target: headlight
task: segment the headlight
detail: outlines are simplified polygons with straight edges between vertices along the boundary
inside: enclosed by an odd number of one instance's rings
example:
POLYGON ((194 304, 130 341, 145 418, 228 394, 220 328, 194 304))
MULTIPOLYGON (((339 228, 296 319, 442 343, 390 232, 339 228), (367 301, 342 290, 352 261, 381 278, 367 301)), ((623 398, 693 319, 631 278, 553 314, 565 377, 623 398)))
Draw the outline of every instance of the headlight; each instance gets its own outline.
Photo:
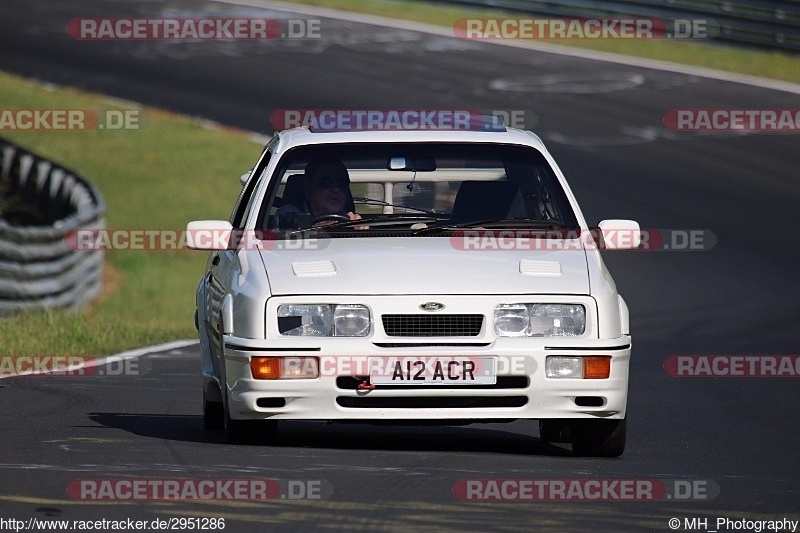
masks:
POLYGON ((531 308, 531 336, 541 336, 545 337, 556 336, 578 336, 583 334, 585 329, 585 310, 582 305, 548 304, 533 304, 531 308))
POLYGON ((529 336, 534 337, 579 336, 585 332, 585 309, 583 305, 577 304, 499 304, 494 311, 494 334, 501 337, 529 336))
POLYGON ((278 306, 278 325, 281 335, 296 336, 332 336, 333 312, 330 305, 314 304, 291 304, 278 306))
POLYGON ((526 336, 529 334, 529 328, 530 316, 528 307, 523 304, 501 304, 494 309, 494 329, 497 336, 507 337, 526 336))
POLYGON ((368 308, 362 305, 300 304, 286 304, 278 307, 278 329, 281 335, 288 336, 317 336, 321 337, 340 336, 366 336, 370 330, 370 314, 368 308))
POLYGON ((334 312, 334 336, 364 337, 370 332, 370 314, 368 309, 362 305, 336 305, 334 312))

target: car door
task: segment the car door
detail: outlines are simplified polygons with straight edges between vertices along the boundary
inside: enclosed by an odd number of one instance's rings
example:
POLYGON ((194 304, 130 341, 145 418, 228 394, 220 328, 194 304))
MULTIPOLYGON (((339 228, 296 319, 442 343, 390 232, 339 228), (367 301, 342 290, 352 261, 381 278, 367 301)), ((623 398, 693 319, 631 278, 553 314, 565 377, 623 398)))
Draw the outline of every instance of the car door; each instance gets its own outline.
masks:
MULTIPOLYGON (((212 363, 216 374, 219 375, 219 363, 222 357, 222 347, 218 344, 221 337, 221 317, 223 301, 230 292, 232 282, 241 271, 237 249, 227 249, 213 252, 205 279, 205 314, 209 337, 215 347, 212 363)), ((277 138, 268 144, 261 158, 242 189, 230 219, 231 224, 235 230, 242 228, 250 210, 253 208, 254 192, 277 144, 277 138)))

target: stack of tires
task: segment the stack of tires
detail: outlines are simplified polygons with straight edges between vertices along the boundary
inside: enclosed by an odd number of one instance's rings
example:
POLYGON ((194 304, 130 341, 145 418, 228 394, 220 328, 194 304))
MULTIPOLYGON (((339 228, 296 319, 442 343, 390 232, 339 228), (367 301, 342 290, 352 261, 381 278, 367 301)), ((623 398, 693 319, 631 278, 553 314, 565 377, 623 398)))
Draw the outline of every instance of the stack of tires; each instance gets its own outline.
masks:
POLYGON ((0 316, 35 309, 56 308, 76 310, 86 306, 101 293, 103 274, 103 252, 98 250, 77 250, 71 238, 77 230, 104 228, 105 205, 98 191, 86 180, 74 173, 0 138, 0 274, 0 316))

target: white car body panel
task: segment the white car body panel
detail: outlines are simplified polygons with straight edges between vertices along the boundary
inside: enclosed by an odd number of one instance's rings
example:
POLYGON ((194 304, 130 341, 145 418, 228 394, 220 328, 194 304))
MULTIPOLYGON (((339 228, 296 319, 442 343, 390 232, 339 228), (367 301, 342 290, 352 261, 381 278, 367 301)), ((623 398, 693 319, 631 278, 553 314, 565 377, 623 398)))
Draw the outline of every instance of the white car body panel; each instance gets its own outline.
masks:
POLYGON ((298 294, 403 294, 412 289, 416 294, 475 294, 477 286, 482 294, 553 294, 589 294, 589 284, 585 254, 580 248, 557 251, 524 252, 509 250, 459 250, 445 237, 393 238, 378 238, 328 239, 320 251, 261 251, 273 295, 298 294), (559 269, 559 275, 522 274, 519 266, 522 260, 546 261, 559 269), (332 275, 326 272, 319 275, 297 276, 292 266, 320 261, 330 261, 335 271, 332 275))

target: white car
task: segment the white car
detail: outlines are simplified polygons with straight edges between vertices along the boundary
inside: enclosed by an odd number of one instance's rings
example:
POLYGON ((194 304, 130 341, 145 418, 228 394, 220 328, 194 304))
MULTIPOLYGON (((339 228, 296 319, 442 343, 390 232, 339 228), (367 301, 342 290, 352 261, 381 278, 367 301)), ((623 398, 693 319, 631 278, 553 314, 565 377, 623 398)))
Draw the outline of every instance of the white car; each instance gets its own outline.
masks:
POLYGON ((187 225, 188 247, 213 251, 197 292, 197 316, 204 382, 204 425, 210 429, 224 428, 227 442, 237 442, 256 434, 269 435, 282 420, 457 424, 537 419, 543 441, 570 442, 576 455, 619 456, 625 447, 629 359, 631 351, 628 310, 602 260, 599 248, 637 248, 641 237, 637 222, 609 219, 590 230, 557 164, 534 133, 494 125, 462 130, 316 130, 305 126, 278 133, 266 146, 253 171, 242 177, 243 188, 229 221, 199 220, 187 225))

